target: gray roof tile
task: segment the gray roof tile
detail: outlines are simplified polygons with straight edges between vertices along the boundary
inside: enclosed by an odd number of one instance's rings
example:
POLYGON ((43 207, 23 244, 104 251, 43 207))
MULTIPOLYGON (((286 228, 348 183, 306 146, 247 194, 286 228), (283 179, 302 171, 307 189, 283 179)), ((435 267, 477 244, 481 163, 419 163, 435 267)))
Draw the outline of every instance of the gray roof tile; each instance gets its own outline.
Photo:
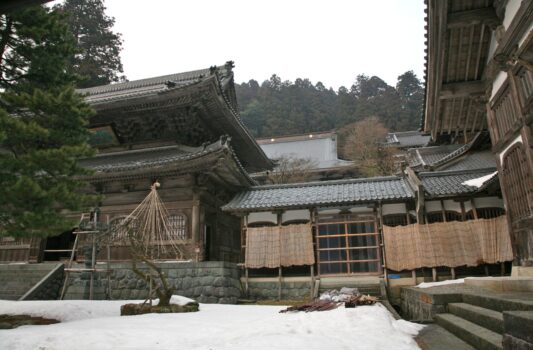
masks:
POLYGON ((463 182, 485 176, 495 172, 496 168, 485 168, 485 169, 451 171, 427 172, 422 172, 418 174, 427 194, 430 196, 441 196, 467 194, 477 192, 481 189, 471 186, 463 185, 463 182))
MULTIPOLYGON (((85 96, 86 103, 94 104, 98 104, 112 101, 138 97, 148 95, 154 94, 171 89, 178 89, 202 81, 207 77, 211 76, 211 68, 167 75, 113 84, 105 85, 82 89, 78 89, 77 92, 85 96)), ((219 66, 215 68, 221 77, 225 77, 228 73, 226 66, 219 66)))
POLYGON ((496 169, 496 164, 494 156, 490 150, 485 150, 487 151, 473 152, 469 153, 462 157, 454 161, 449 164, 450 165, 446 164, 442 167, 438 170, 447 170, 452 171, 482 169, 491 167, 496 169))
POLYGON ((228 211, 238 211, 267 210, 281 208, 322 206, 333 205, 346 205, 361 202, 369 202, 381 200, 398 200, 415 198, 412 190, 404 178, 396 177, 383 177, 381 178, 351 179, 293 184, 257 186, 238 194, 222 209, 228 211))
POLYGON ((387 136, 387 143, 399 147, 417 147, 426 146, 430 140, 432 136, 423 134, 419 131, 408 131, 404 132, 400 132, 390 133, 387 136))

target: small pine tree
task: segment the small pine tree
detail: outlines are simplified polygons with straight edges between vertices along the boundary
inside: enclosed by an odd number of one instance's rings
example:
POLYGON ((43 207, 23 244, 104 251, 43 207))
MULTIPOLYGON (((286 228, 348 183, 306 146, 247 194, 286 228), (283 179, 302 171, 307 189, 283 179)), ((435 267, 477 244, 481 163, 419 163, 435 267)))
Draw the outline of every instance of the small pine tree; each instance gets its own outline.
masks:
POLYGON ((107 84, 126 79, 122 74, 123 68, 120 57, 120 52, 122 48, 121 34, 111 31, 116 19, 105 14, 106 9, 102 0, 67 0, 59 7, 67 16, 69 28, 76 40, 77 54, 71 57, 69 64, 71 70, 83 78, 78 82, 77 87, 84 88, 107 84))
POLYGON ((87 145, 88 133, 85 123, 93 111, 74 90, 75 77, 67 71, 67 62, 75 51, 74 41, 62 14, 44 7, 36 6, 0 15, 0 85, 1 89, 0 96, 0 236, 46 236, 60 233, 73 227, 73 222, 62 215, 62 209, 79 210, 93 202, 95 197, 79 194, 79 190, 86 185, 77 178, 87 172, 77 165, 77 159, 91 155, 94 151, 87 145))

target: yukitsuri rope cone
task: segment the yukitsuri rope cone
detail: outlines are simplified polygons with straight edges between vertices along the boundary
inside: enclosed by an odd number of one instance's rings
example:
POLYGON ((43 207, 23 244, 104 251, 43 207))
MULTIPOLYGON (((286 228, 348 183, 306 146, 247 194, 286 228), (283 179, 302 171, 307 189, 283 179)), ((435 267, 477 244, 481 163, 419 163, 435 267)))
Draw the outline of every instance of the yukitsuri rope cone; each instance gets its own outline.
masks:
POLYGON ((169 304, 174 291, 173 286, 169 284, 163 270, 155 263, 155 259, 182 259, 183 255, 179 245, 184 242, 174 236, 169 220, 169 214, 157 192, 160 183, 155 182, 151 187, 151 191, 147 196, 118 226, 114 234, 121 240, 126 239, 129 244, 133 272, 147 283, 150 291, 148 298, 141 304, 126 304, 121 307, 121 315, 130 315, 156 312, 161 313, 198 311, 198 303, 191 303, 183 306, 169 304), (152 307, 152 300, 156 295, 159 300, 158 305, 152 307), (138 260, 146 265, 147 269, 141 269, 137 267, 138 260))
POLYGON ((186 242, 175 235, 169 220, 169 214, 158 194, 157 189, 161 185, 156 181, 151 187, 151 191, 139 205, 121 222, 116 233, 122 239, 126 238, 133 247, 132 248, 140 253, 151 259, 183 259, 183 254, 180 245, 186 242))

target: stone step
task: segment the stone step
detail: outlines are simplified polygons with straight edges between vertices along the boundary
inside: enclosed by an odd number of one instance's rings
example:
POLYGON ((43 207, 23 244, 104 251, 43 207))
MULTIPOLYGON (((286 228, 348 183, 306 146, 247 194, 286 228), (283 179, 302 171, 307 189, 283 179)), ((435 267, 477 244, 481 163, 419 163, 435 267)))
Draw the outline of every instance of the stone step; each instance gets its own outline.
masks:
POLYGON ((447 313, 442 314, 436 314, 435 319, 436 323, 471 345, 480 350, 494 350, 503 349, 502 341, 503 337, 499 334, 478 325, 455 315, 447 313))
POLYGON ((465 293, 462 297, 463 302, 499 312, 508 311, 533 311, 533 300, 527 300, 513 299, 508 296, 505 298, 500 297, 496 295, 490 295, 486 294, 482 295, 470 293, 465 293))
POLYGON ((465 303, 449 303, 448 306, 448 310, 450 313, 486 328, 500 334, 503 334, 503 314, 500 312, 465 303))
POLYGON ((415 340, 422 350, 475 350, 475 348, 457 337, 439 325, 437 324, 429 324, 420 331, 415 340))
POLYGON ((1 294, 0 292, 0 300, 17 300, 21 297, 19 295, 5 294, 1 294))

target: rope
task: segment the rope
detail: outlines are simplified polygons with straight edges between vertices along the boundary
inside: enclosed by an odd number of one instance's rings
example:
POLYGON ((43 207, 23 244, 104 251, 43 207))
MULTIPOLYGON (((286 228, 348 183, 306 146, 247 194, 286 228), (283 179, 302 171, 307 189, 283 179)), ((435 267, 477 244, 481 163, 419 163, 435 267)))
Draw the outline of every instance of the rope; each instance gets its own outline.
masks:
POLYGON ((151 187, 150 193, 141 202, 117 227, 117 233, 121 236, 131 236, 137 241, 142 243, 145 254, 153 258, 183 258, 183 253, 180 245, 186 242, 182 239, 177 239, 173 233, 171 224, 169 220, 169 214, 158 194, 157 189, 160 185, 157 181, 151 187))

